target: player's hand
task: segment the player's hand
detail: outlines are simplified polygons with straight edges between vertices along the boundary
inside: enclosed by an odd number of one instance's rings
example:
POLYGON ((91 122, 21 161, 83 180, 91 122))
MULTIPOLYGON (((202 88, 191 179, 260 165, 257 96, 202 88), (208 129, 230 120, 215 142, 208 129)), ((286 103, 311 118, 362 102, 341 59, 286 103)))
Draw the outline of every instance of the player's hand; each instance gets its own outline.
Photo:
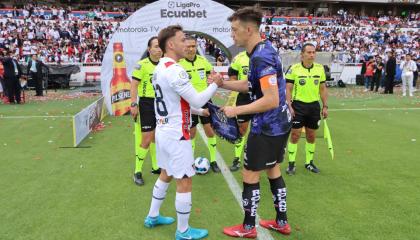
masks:
POLYGON ((226 116, 230 118, 236 117, 237 115, 236 107, 226 106, 224 108, 223 106, 220 110, 225 113, 226 116))
POLYGON ((139 111, 138 107, 130 107, 130 111, 131 115, 133 118, 133 119, 137 119, 137 116, 139 111))
POLYGON ((293 119, 295 116, 295 112, 291 104, 287 105, 289 106, 289 110, 292 117, 293 119))
POLYGON ((206 108, 207 109, 203 109, 202 113, 204 117, 209 117, 210 115, 210 113, 208 109, 206 108))
POLYGON ((217 73, 213 70, 209 76, 208 79, 208 84, 215 83, 219 86, 217 87, 222 87, 223 83, 223 78, 221 74, 219 73, 217 73))
POLYGON ((325 120, 328 116, 328 108, 327 107, 323 107, 322 112, 322 116, 325 120))

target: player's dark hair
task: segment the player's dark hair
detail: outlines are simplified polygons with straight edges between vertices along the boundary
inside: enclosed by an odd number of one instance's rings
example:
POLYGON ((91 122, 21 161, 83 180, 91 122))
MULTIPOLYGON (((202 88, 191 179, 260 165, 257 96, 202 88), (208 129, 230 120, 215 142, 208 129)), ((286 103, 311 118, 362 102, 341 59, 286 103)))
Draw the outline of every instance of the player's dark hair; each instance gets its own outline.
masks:
POLYGON ((156 36, 151 37, 148 41, 147 45, 150 49, 153 40, 158 39, 158 37, 156 36))
POLYGON ((308 46, 316 48, 315 47, 315 45, 311 43, 306 43, 302 46, 301 53, 303 53, 307 50, 306 49, 308 46))
POLYGON ((183 30, 182 26, 178 25, 171 25, 161 30, 158 35, 158 40, 159 46, 163 52, 164 54, 166 51, 166 44, 169 38, 171 38, 175 36, 178 31, 183 31, 183 30))
POLYGON ((263 14, 260 8, 256 6, 252 6, 254 7, 245 7, 241 8, 233 13, 228 19, 230 22, 238 20, 242 22, 250 22, 255 23, 258 27, 261 25, 263 14))
POLYGON ((197 40, 194 36, 188 35, 186 36, 186 40, 195 40, 193 41, 197 42, 197 40))

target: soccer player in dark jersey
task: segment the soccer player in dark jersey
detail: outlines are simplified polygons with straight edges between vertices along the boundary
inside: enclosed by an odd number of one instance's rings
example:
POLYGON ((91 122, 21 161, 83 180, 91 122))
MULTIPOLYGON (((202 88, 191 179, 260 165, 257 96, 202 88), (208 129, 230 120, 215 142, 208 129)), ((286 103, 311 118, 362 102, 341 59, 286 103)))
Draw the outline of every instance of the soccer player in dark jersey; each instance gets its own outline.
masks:
POLYGON ((231 23, 233 40, 237 46, 245 48, 250 58, 248 81, 225 81, 222 87, 226 89, 246 93, 250 89, 253 99, 252 103, 239 106, 223 108, 224 113, 229 117, 248 114, 254 114, 245 152, 243 175, 243 189, 242 198, 245 215, 243 223, 235 226, 223 228, 225 234, 234 237, 255 238, 257 235, 255 223, 260 196, 260 173, 266 171, 273 196, 276 215, 275 220, 260 220, 260 226, 278 231, 283 234, 290 234, 291 229, 287 219, 286 208, 286 186, 281 173, 279 164, 283 161, 285 150, 291 127, 291 117, 286 100, 286 84, 283 74, 280 58, 270 42, 262 40, 259 32, 262 16, 261 10, 254 7, 245 7, 237 11, 228 19, 231 23))

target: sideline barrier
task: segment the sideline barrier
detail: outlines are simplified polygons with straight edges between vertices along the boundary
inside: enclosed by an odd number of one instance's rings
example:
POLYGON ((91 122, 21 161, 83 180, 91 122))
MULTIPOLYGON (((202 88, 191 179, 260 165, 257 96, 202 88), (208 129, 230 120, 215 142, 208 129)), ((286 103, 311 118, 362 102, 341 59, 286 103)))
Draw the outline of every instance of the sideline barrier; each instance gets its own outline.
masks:
POLYGON ((108 111, 105 110, 104 105, 104 97, 101 97, 90 105, 82 110, 73 117, 73 146, 76 147, 80 144, 97 125, 108 115, 108 111))

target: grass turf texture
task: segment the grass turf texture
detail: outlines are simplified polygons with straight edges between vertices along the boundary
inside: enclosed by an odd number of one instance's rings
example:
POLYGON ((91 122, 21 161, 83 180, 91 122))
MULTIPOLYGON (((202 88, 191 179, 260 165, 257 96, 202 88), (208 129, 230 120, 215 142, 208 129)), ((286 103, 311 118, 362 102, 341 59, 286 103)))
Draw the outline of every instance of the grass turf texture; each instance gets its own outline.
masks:
MULTIPOLYGON (((130 117, 105 118, 106 130, 91 135, 81 144, 87 148, 74 149, 60 147, 71 146, 72 138, 71 118, 46 118, 6 119, 1 116, 73 115, 97 98, 44 102, 32 102, 25 105, 0 105, 0 184, 1 189, 0 206, 0 239, 166 239, 173 239, 177 224, 149 230, 143 227, 143 221, 148 212, 153 184, 157 176, 150 174, 151 164, 148 157, 143 168, 146 185, 142 187, 135 186, 131 180, 134 168, 133 127, 130 117)), ((288 192, 288 213, 293 232, 289 239, 417 239, 420 222, 420 209, 418 205, 420 182, 418 171, 420 163, 417 159, 420 154, 420 110, 360 111, 332 111, 336 109, 361 108, 420 108, 420 99, 362 93, 362 88, 331 89, 329 123, 335 150, 335 160, 331 161, 325 140, 318 138, 315 162, 322 172, 317 176, 304 170, 304 138, 300 140, 297 159, 297 174, 291 177, 285 176, 288 192)), ((204 176, 193 177, 193 206, 190 226, 208 228, 210 233, 209 239, 229 239, 221 233, 222 227, 242 222, 241 210, 220 174, 211 173, 204 176)), ((262 197, 258 211, 262 218, 273 218, 274 212, 268 182, 264 175, 261 180, 262 197)), ((172 183, 161 211, 165 215, 176 217, 174 206, 175 184, 172 183)), ((219 139, 217 148, 229 166, 233 158, 234 146, 219 139)), ((208 151, 201 138, 197 138, 196 156, 208 157, 208 151)), ((215 100, 220 103, 226 95, 220 94, 215 100)), ((272 232, 274 239, 284 239, 279 234, 272 232)), ((237 172, 233 174, 240 183, 241 174, 237 172)), ((282 173, 288 164, 282 163, 282 173)))

